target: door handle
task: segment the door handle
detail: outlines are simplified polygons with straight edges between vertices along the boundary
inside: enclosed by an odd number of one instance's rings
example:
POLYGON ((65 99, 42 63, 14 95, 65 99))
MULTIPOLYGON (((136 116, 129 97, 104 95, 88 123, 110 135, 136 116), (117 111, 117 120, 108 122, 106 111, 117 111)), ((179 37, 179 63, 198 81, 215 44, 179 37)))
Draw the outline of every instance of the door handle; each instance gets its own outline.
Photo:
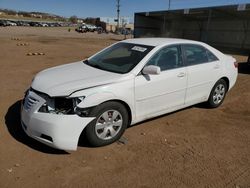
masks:
POLYGON ((180 77, 184 77, 185 75, 185 73, 183 72, 180 73, 176 76, 180 77))
POLYGON ((219 69, 220 67, 219 63, 218 65, 217 63, 214 67, 214 69, 219 69))

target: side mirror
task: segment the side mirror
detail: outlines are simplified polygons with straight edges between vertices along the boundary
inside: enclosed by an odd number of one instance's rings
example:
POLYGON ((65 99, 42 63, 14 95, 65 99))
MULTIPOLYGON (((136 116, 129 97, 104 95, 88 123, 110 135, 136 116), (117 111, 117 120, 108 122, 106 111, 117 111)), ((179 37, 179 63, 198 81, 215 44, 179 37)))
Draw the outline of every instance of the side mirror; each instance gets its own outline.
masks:
POLYGON ((160 67, 154 65, 150 65, 145 67, 144 67, 142 71, 143 74, 148 75, 159 75, 161 71, 160 67))

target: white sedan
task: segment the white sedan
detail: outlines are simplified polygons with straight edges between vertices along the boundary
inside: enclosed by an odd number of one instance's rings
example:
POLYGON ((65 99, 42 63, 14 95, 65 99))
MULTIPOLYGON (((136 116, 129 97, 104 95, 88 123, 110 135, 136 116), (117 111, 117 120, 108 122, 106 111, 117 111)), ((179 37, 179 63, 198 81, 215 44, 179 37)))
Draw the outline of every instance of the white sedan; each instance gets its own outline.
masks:
POLYGON ((24 98, 21 113, 22 126, 27 135, 43 143, 55 148, 66 150, 76 150, 80 135, 84 130, 87 139, 92 146, 101 146, 110 144, 119 139, 129 125, 199 103, 206 102, 209 107, 215 108, 222 104, 227 92, 232 88, 236 81, 238 72, 236 60, 232 57, 224 54, 210 46, 201 42, 180 39, 160 38, 146 38, 142 39, 130 39, 119 42, 99 52, 86 60, 56 67, 45 70, 36 75, 24 98))

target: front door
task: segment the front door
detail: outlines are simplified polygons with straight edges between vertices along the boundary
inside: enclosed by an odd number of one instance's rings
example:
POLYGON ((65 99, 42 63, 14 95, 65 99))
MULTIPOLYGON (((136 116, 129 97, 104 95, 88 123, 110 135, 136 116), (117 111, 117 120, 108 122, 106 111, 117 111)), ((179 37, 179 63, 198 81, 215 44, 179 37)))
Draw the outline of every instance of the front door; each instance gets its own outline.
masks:
POLYGON ((186 68, 183 66, 183 62, 181 53, 181 49, 179 45, 172 46, 168 46, 161 49, 153 55, 146 65, 155 65, 161 67, 161 73, 158 75, 147 75, 139 74, 135 79, 135 95, 136 111, 136 115, 138 119, 145 119, 154 115, 155 114, 159 114, 167 110, 175 107, 184 105, 185 93, 186 92, 187 78, 186 68))

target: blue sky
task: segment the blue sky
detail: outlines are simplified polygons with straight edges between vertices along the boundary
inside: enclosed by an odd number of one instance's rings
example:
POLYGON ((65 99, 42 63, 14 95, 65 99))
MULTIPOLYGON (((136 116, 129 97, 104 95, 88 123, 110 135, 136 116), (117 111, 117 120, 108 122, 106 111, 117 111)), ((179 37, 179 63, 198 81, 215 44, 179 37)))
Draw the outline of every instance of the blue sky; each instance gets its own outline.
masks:
MULTIPOLYGON (((0 0, 0 8, 6 8, 15 10, 32 11, 38 11, 52 13, 63 16, 68 17, 75 15, 82 18, 87 17, 99 17, 116 16, 116 0, 0 0)), ((168 0, 121 0, 121 16, 133 16, 135 12, 154 11, 161 10, 166 10, 168 7, 168 0)), ((250 3, 250 0, 171 0, 171 9, 187 8, 196 7, 204 7, 222 5, 235 4, 250 3)))

